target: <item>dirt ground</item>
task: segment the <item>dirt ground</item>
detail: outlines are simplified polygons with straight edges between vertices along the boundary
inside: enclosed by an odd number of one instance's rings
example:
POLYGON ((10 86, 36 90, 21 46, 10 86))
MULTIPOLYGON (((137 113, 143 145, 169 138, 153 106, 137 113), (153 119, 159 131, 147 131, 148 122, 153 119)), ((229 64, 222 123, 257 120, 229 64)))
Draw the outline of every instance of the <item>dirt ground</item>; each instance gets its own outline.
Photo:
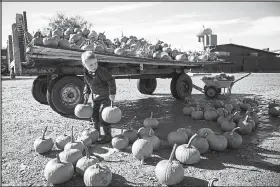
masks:
MULTIPOLYGON (((280 186, 280 118, 270 118, 267 113, 267 104, 273 99, 280 100, 280 74, 253 74, 234 85, 231 98, 240 98, 257 96, 260 106, 261 123, 251 135, 242 136, 244 141, 242 147, 236 150, 227 150, 221 153, 211 151, 202 155, 200 163, 190 166, 185 166, 185 180, 178 185, 185 186, 207 186, 207 182, 214 177, 219 179, 214 185, 221 186, 280 186)), ((55 146, 51 152, 41 155, 37 154, 33 149, 33 141, 40 136, 44 127, 48 126, 47 135, 54 139, 66 130, 69 135, 72 124, 77 136, 84 128, 88 127, 88 121, 62 116, 53 111, 49 106, 40 104, 34 100, 30 91, 34 77, 19 77, 15 80, 10 80, 6 77, 2 77, 2 158, 1 162, 2 168, 2 186, 47 186, 46 181, 43 175, 43 171, 47 162, 59 152, 55 146)), ((127 127, 133 116, 137 117, 133 123, 133 128, 140 129, 145 118, 149 117, 151 110, 160 123, 160 128, 154 132, 162 141, 162 148, 145 161, 143 166, 133 158, 130 147, 126 150, 121 152, 113 150, 110 145, 100 146, 93 146, 89 151, 102 156, 102 163, 108 165, 113 173, 113 179, 110 186, 157 186, 161 185, 157 180, 154 173, 155 166, 160 160, 168 158, 172 148, 166 145, 166 140, 168 133, 181 127, 190 127, 194 133, 200 128, 207 127, 218 132, 222 132, 217 124, 204 121, 195 121, 182 114, 183 103, 172 98, 169 88, 170 79, 158 79, 158 86, 153 96, 142 95, 137 91, 136 80, 117 80, 117 88, 116 105, 120 107, 123 113, 123 118, 118 124, 114 125, 113 134, 118 134, 122 125, 127 127)), ((81 177, 75 175, 72 180, 62 186, 85 186, 81 177)), ((194 89, 192 97, 202 103, 208 102, 203 94, 194 89)), ((204 86, 200 77, 194 77, 193 82, 200 86, 204 86)), ((230 100, 220 96, 226 103, 230 100)), ((235 74, 237 78, 244 74, 235 74)))

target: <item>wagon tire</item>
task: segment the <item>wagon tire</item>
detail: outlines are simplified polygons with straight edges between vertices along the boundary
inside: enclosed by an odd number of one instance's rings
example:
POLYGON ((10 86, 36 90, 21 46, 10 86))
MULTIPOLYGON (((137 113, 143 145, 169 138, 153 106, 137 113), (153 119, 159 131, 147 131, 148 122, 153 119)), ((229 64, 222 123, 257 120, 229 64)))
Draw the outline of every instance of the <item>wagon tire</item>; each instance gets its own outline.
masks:
POLYGON ((192 91, 192 79, 188 76, 190 75, 184 74, 180 74, 172 78, 170 85, 171 93, 173 97, 179 100, 183 100, 187 97, 191 95, 192 91))
POLYGON ((38 102, 42 104, 44 104, 48 105, 47 96, 46 98, 47 90, 47 76, 43 75, 39 76, 33 81, 32 89, 31 90, 33 98, 38 102))
POLYGON ((138 79, 137 84, 138 91, 143 94, 151 95, 156 90, 157 84, 157 80, 155 79, 138 79))
POLYGON ((62 77, 58 77, 51 82, 48 88, 47 95, 47 99, 50 106, 54 111, 62 115, 70 115, 74 114, 74 110, 76 105, 80 103, 83 103, 84 99, 83 95, 84 81, 80 78, 76 76, 66 76, 62 77))
POLYGON ((206 86, 204 90, 205 94, 207 97, 212 99, 216 97, 219 93, 216 87, 212 86, 206 86))

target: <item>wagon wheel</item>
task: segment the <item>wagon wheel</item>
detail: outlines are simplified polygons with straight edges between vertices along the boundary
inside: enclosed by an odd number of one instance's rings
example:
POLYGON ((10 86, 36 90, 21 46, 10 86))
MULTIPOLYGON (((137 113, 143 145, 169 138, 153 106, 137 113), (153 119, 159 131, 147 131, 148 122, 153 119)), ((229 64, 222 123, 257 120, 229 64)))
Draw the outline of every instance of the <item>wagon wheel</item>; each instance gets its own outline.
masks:
POLYGON ((154 94, 152 93, 156 90, 157 84, 157 80, 155 79, 139 79, 137 82, 137 87, 140 93, 145 94, 150 94, 148 95, 154 94))
POLYGON ((83 102, 84 98, 82 92, 83 94, 84 82, 79 77, 75 76, 67 76, 63 77, 59 77, 57 78, 53 81, 52 82, 48 88, 47 95, 48 102, 52 109, 58 113, 60 114, 67 115, 74 114, 74 110, 76 105, 83 102))
POLYGON ((190 77, 186 74, 181 74, 178 76, 176 76, 172 78, 170 86, 171 92, 174 98, 181 100, 183 100, 191 94, 192 90, 192 81, 190 77))
POLYGON ((204 90, 205 91, 205 95, 210 98, 211 98, 211 99, 216 97, 218 94, 219 93, 216 87, 212 86, 206 86, 204 90))
POLYGON ((33 81, 32 90, 31 88, 33 98, 37 101, 42 104, 48 104, 47 97, 46 98, 47 90, 47 76, 43 75, 39 76, 33 81))

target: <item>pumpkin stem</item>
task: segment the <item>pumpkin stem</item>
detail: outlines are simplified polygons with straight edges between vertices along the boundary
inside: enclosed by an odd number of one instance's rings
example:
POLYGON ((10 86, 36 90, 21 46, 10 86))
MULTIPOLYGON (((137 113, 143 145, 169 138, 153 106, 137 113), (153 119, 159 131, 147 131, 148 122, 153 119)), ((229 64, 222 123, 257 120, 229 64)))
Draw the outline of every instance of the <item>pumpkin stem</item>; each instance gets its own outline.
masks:
POLYGON ((151 112, 150 120, 151 118, 152 120, 153 114, 153 112, 151 112))
POLYGON ((48 126, 46 126, 43 132, 42 139, 43 140, 45 140, 45 134, 47 130, 48 126))
POLYGON ((197 133, 193 135, 190 139, 188 144, 187 145, 188 149, 189 148, 191 147, 191 143, 193 139, 197 136, 197 133))
POLYGON ((234 131, 238 129, 240 129, 240 127, 237 127, 235 128, 230 131, 230 135, 233 135, 234 131))
POLYGON ((72 125, 71 132, 71 142, 74 143, 75 142, 74 138, 73 127, 72 125))
POLYGON ((150 128, 149 135, 150 138, 152 135, 152 128, 150 128))
POLYGON ((177 148, 177 144, 175 143, 172 150, 171 154, 169 158, 169 162, 173 162, 172 161, 174 157, 176 148, 177 148))
POLYGON ((143 165, 144 163, 144 157, 142 157, 141 160, 140 165, 143 165))
POLYGON ((247 122, 249 115, 247 114, 244 120, 246 122, 247 122))
POLYGON ((111 108, 113 108, 113 101, 111 101, 111 108))
POLYGON ((60 163, 61 163, 60 156, 59 158, 59 154, 56 154, 57 162, 60 163))
POLYGON ((218 179, 216 178, 214 178, 210 180, 208 184, 208 187, 213 187, 213 183, 216 181, 218 181, 218 179))

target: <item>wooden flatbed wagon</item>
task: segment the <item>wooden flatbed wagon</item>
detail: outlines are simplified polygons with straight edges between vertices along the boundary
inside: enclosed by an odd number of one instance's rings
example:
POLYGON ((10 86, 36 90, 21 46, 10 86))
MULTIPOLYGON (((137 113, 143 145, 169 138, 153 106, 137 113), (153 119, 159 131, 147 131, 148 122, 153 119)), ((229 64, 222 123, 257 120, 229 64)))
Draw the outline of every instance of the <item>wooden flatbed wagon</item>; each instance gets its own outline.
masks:
MULTIPOLYGON (((12 36, 9 36, 8 45, 8 59, 10 66, 11 78, 15 75, 31 75, 39 76, 33 81, 32 94, 35 100, 43 104, 47 104, 56 112, 64 115, 73 114, 75 106, 83 100, 82 94, 84 85, 83 76, 83 68, 81 64, 81 54, 84 50, 69 50, 37 46, 32 46, 28 45, 27 32, 27 26, 26 13, 16 15, 16 23, 12 25, 12 36)), ((174 98, 179 99, 184 99, 191 94, 193 86, 191 78, 186 74, 187 70, 205 65, 227 63, 222 61, 189 62, 185 61, 173 61, 156 59, 133 57, 96 53, 99 65, 107 68, 111 73, 115 79, 138 79, 137 86, 140 93, 145 94, 151 94, 155 91, 157 84, 156 78, 172 78, 170 89, 174 98)))

